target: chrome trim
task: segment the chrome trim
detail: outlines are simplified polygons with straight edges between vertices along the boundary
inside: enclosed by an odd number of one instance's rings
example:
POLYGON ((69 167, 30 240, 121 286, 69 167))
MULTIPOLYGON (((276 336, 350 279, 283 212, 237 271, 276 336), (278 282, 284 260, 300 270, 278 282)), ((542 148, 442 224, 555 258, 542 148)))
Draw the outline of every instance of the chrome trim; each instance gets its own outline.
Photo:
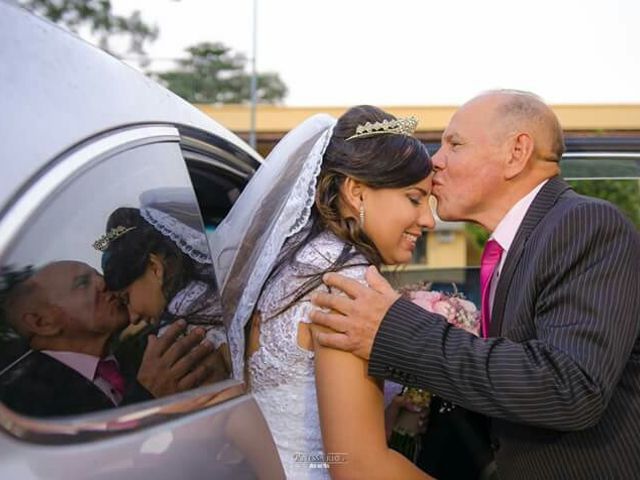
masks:
POLYGON ((45 419, 24 416, 17 413, 0 403, 0 428, 16 438, 33 443, 51 445, 65 445, 103 439, 153 426, 169 420, 174 420, 221 403, 225 401, 240 400, 245 392, 244 382, 230 379, 215 384, 168 397, 121 408, 65 418, 45 419))
POLYGON ((33 182, 9 209, 4 217, 0 221, 0 257, 4 256, 8 250, 12 241, 47 199, 73 178, 87 169, 96 165, 110 156, 141 145, 166 141, 179 142, 180 138, 178 130, 174 127, 164 126, 147 126, 129 129, 104 136, 79 149, 74 150, 66 156, 56 158, 52 167, 33 182))
POLYGON ((631 159, 640 160, 640 153, 628 152, 569 152, 563 154, 561 161, 565 159, 571 159, 575 158, 580 159, 603 159, 601 158, 610 159, 631 159))
MULTIPOLYGON (((561 161, 562 166, 562 160, 627 160, 634 163, 640 162, 640 153, 630 152, 570 152, 564 154, 561 161)), ((594 180, 635 180, 640 178, 640 173, 639 175, 623 176, 563 176, 563 179, 567 181, 594 180)))
POLYGON ((600 181, 613 180, 617 180, 632 181, 640 179, 640 175, 636 176, 616 177, 607 177, 603 176, 593 177, 592 176, 588 177, 574 177, 576 176, 571 177, 567 176, 567 177, 563 176, 562 178, 566 181, 583 181, 596 180, 600 181))

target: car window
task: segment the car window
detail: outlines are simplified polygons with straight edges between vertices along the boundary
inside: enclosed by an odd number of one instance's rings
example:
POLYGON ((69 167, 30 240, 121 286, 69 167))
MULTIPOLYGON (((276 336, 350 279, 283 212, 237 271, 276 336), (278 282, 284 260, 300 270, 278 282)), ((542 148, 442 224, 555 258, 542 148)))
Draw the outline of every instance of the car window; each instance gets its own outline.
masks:
POLYGON ((69 173, 34 210, 0 259, 2 315, 0 326, 0 401, 20 413, 47 417, 92 412, 166 396, 195 387, 212 384, 229 378, 230 366, 225 328, 222 322, 219 298, 203 221, 178 141, 133 145, 86 163, 83 167, 69 173))
POLYGON ((640 230, 640 155, 632 153, 575 154, 566 155, 561 164, 563 176, 578 193, 606 200, 617 206, 630 220, 640 230))

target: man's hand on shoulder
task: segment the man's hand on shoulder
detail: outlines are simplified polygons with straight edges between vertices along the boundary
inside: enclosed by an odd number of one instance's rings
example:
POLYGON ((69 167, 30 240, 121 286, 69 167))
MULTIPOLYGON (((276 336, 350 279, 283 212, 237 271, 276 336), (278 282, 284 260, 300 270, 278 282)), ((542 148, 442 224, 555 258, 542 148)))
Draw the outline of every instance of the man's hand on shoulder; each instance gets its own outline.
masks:
POLYGON ((315 339, 320 345, 351 352, 364 359, 369 359, 375 337, 382 319, 393 303, 398 299, 399 295, 381 275, 375 267, 368 267, 365 277, 369 287, 336 273, 328 273, 323 276, 323 281, 327 286, 338 289, 347 295, 342 295, 335 293, 315 293, 311 301, 314 305, 325 310, 314 309, 309 316, 314 324, 329 328, 333 332, 325 332, 319 331, 315 333, 315 339))

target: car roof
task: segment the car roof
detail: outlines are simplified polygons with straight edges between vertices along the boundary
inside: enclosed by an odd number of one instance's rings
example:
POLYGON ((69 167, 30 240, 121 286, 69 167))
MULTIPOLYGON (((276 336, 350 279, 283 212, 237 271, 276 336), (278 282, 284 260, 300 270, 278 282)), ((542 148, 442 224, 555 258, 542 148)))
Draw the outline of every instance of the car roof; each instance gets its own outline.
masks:
POLYGON ((261 157, 238 137, 190 104, 126 64, 52 23, 28 12, 15 4, 0 0, 0 89, 3 98, 0 118, 2 173, 0 177, 0 210, 4 207, 18 189, 35 173, 57 156, 83 140, 126 125, 170 123, 206 131, 222 138, 260 163, 261 157))

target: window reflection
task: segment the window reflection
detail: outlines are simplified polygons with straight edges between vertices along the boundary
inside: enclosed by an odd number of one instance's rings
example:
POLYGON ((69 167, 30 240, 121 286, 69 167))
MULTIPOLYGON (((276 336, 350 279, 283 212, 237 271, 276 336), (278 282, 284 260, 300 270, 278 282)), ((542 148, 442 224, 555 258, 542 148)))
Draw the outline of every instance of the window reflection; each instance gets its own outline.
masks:
POLYGON ((178 144, 162 143, 141 146, 119 153, 68 179, 64 189, 51 196, 25 228, 0 263, 0 401, 20 413, 38 416, 58 416, 85 413, 165 396, 228 378, 230 369, 226 332, 220 318, 220 304, 201 216, 178 144))

